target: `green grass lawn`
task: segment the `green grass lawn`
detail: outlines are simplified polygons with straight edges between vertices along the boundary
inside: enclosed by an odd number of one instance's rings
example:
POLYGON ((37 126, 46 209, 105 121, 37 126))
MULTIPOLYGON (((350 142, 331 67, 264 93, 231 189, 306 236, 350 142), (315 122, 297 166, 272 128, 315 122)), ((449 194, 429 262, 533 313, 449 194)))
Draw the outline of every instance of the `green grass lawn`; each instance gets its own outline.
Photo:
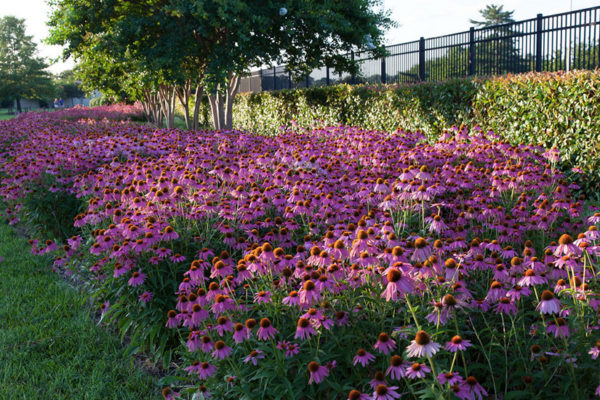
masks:
POLYGON ((10 119, 16 116, 15 114, 8 114, 8 109, 0 108, 0 120, 5 120, 10 119))
POLYGON ((132 358, 124 359, 123 348, 118 339, 105 328, 97 326, 91 317, 89 308, 81 304, 81 296, 60 277, 51 271, 48 258, 31 255, 25 240, 16 236, 13 229, 0 220, 0 256, 4 258, 0 265, 0 399, 144 399, 161 398, 150 374, 135 366, 132 358))

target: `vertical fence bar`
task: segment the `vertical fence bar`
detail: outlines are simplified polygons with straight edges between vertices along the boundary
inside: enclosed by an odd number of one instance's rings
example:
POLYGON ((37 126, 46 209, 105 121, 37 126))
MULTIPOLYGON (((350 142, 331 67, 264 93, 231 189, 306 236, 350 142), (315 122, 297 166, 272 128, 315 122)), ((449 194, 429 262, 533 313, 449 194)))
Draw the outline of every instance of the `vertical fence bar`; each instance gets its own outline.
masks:
POLYGON ((537 14, 537 21, 536 44, 536 66, 535 68, 536 72, 541 72, 542 60, 542 45, 543 23, 543 14, 537 14))
POLYGON ((474 27, 471 27, 469 33, 469 39, 468 62, 468 75, 471 76, 475 75, 475 53, 476 49, 475 44, 475 32, 474 27))
POLYGON ((425 80, 425 41, 424 37, 421 37, 419 41, 419 78, 420 82, 425 80))
POLYGON ((326 68, 326 85, 329 86, 330 84, 330 70, 328 66, 326 68))
POLYGON ((385 56, 381 58, 381 82, 382 84, 386 84, 387 79, 386 78, 386 60, 385 56))
MULTIPOLYGON (((354 72, 351 75, 350 83, 353 84, 355 84, 355 80, 356 76, 354 72)), ((351 59, 353 63, 355 59, 355 56, 354 51, 351 51, 351 59)))

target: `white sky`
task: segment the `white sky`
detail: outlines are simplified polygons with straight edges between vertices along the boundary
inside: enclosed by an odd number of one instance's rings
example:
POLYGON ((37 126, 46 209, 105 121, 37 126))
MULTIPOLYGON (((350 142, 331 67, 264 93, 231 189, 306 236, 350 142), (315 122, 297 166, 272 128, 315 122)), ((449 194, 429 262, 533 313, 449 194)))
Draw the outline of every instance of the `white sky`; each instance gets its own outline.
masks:
MULTIPOLYGON (((479 19, 479 10, 484 8, 486 4, 503 4, 505 10, 515 10, 514 17, 517 20, 532 18, 539 13, 547 15, 567 11, 572 7, 573 10, 600 5, 600 1, 580 0, 433 0, 414 0, 410 1, 390 0, 383 0, 384 8, 392 10, 392 17, 400 26, 387 32, 386 37, 388 44, 398 43, 415 40, 421 37, 432 37, 466 30, 470 27, 469 19, 479 19)), ((27 33, 33 36, 38 45, 41 57, 56 58, 62 53, 60 47, 49 46, 39 42, 48 35, 48 28, 45 24, 49 10, 45 0, 0 0, 0 16, 11 15, 26 19, 27 33)), ((73 63, 69 59, 66 63, 60 62, 51 66, 50 70, 55 73, 72 67, 73 63)))

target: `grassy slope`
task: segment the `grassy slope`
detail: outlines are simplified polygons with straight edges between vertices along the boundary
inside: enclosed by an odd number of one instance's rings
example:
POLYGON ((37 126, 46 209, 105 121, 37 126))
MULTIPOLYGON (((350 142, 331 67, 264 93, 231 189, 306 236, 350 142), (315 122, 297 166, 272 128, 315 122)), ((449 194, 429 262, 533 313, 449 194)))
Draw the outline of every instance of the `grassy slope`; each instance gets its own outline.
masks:
POLYGON ((123 349, 118 340, 103 328, 96 326, 90 315, 89 309, 81 305, 81 296, 47 268, 48 260, 30 254, 25 240, 15 236, 13 229, 0 220, 0 256, 4 258, 0 265, 0 399, 143 399, 156 398, 158 389, 152 384, 152 377, 134 366, 132 360, 123 359, 123 349))
POLYGON ((8 114, 8 110, 6 109, 1 109, 0 107, 0 120, 5 120, 10 119, 16 116, 17 115, 12 114, 8 114))

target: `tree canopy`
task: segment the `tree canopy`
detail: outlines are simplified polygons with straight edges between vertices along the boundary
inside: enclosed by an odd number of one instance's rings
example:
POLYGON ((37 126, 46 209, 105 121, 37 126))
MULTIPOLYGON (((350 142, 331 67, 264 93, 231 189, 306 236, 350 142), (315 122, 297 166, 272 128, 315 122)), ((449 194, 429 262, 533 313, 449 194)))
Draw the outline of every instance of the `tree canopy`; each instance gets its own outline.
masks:
POLYGON ((37 56, 37 45, 33 42, 32 37, 26 34, 24 20, 11 16, 0 18, 0 98, 16 100, 18 112, 21 111, 21 98, 41 99, 52 95, 54 89, 50 73, 46 71, 47 65, 43 59, 37 56))
POLYGON ((144 77, 141 100, 148 101, 155 93, 168 124, 175 96, 185 101, 193 88, 208 95, 212 109, 215 128, 232 128, 231 107, 240 77, 252 68, 285 63, 292 74, 298 78, 307 75, 312 70, 326 65, 337 71, 357 72, 358 66, 347 54, 353 50, 370 51, 377 55, 384 54, 383 31, 392 24, 386 12, 381 11, 380 0, 270 0, 258 2, 237 0, 188 1, 172 0, 105 0, 101 2, 82 0, 51 0, 52 12, 49 24, 51 28, 50 42, 66 46, 64 56, 87 60, 97 60, 97 53, 113 61, 115 65, 134 65, 136 73, 144 77))

